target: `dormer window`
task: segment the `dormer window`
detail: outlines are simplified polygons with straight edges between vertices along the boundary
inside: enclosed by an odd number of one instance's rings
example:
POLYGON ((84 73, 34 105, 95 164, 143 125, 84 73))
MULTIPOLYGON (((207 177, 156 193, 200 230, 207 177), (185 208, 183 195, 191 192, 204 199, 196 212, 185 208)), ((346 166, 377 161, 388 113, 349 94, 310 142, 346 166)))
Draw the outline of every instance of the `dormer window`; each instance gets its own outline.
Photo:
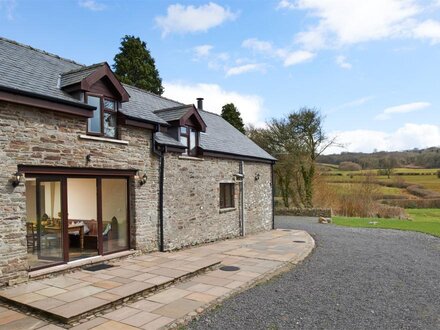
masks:
POLYGON ((187 146, 184 153, 183 154, 192 156, 196 156, 197 154, 198 140, 198 131, 193 128, 185 126, 181 127, 180 128, 180 141, 183 145, 187 146))
POLYGON ((110 138, 117 138, 117 102, 108 98, 104 98, 104 97, 100 95, 90 94, 86 94, 86 100, 87 104, 97 107, 96 108, 93 113, 93 117, 88 119, 88 134, 107 137, 110 138))

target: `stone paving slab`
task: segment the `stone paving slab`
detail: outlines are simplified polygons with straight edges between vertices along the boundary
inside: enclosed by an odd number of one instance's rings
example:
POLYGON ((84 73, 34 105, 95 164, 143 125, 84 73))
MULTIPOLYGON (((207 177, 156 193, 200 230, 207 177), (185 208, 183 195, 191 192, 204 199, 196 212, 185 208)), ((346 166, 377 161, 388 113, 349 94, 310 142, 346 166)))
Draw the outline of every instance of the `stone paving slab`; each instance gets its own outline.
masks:
MULTIPOLYGON (((181 272, 170 272, 164 276, 152 271, 162 268, 177 270, 193 271, 199 267, 208 267, 213 260, 221 260, 222 265, 240 267, 235 271, 223 271, 218 268, 176 283, 162 290, 153 292, 146 296, 138 296, 135 301, 128 301, 111 309, 100 312, 93 316, 81 319, 78 323, 73 325, 53 324, 36 317, 5 308, 0 307, 0 325, 17 325, 14 329, 29 329, 19 324, 37 325, 31 328, 47 330, 69 328, 76 330, 105 329, 153 329, 173 328, 186 322, 205 310, 219 303, 228 297, 272 276, 277 272, 304 259, 313 249, 315 244, 313 238, 304 231, 290 230, 274 230, 238 239, 228 240, 182 250, 178 252, 164 253, 156 252, 118 262, 121 266, 119 270, 112 269, 84 275, 84 271, 75 272, 56 279, 53 286, 50 280, 28 283, 33 290, 20 286, 15 287, 16 291, 2 290, 9 299, 28 294, 37 294, 45 297, 40 300, 35 300, 32 304, 53 299, 64 302, 56 297, 61 295, 66 300, 71 298, 55 288, 68 291, 72 286, 81 292, 92 292, 91 296, 60 305, 47 309, 58 310, 65 315, 69 313, 66 309, 67 304, 73 304, 73 309, 78 308, 84 300, 90 298, 86 303, 93 306, 97 299, 104 300, 103 294, 118 296, 122 292, 113 290, 123 287, 131 288, 130 283, 123 283, 128 279, 132 282, 138 280, 143 285, 159 281, 174 278, 169 276, 178 276, 181 272), (89 287, 105 289, 97 293, 89 287), (90 281, 90 277, 99 278, 99 282, 90 281), (84 286, 79 285, 88 279, 89 283, 84 286), (5 312, 9 313, 2 317, 5 312)), ((30 296, 31 301, 36 297, 30 296)))
POLYGON ((191 261, 187 255, 178 256, 180 252, 144 255, 116 261, 110 264, 114 267, 94 272, 85 270, 80 270, 67 274, 21 284, 0 290, 0 299, 7 303, 64 323, 71 323, 90 314, 118 303, 122 303, 133 296, 147 293, 158 289, 183 278, 191 276, 219 264, 221 259, 214 257, 208 258, 191 256, 191 261), (179 257, 181 265, 186 264, 188 270, 179 270, 174 268, 176 257, 179 257))

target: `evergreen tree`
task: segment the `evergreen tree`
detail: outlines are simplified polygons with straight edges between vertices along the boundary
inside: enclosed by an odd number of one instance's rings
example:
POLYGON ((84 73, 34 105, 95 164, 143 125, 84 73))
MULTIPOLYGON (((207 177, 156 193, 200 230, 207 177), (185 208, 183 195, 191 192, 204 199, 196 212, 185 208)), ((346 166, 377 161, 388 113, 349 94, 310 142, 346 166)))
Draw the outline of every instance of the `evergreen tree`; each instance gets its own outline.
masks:
POLYGON ((160 95, 163 93, 164 89, 162 85, 162 80, 156 67, 155 62, 150 53, 145 42, 141 41, 138 37, 126 35, 122 39, 119 53, 114 58, 114 63, 113 68, 118 79, 122 82, 151 92, 160 95))
POLYGON ((229 122, 229 123, 237 129, 244 134, 245 133, 245 129, 244 124, 239 111, 236 106, 232 103, 228 103, 222 107, 222 111, 221 114, 222 118, 229 122))

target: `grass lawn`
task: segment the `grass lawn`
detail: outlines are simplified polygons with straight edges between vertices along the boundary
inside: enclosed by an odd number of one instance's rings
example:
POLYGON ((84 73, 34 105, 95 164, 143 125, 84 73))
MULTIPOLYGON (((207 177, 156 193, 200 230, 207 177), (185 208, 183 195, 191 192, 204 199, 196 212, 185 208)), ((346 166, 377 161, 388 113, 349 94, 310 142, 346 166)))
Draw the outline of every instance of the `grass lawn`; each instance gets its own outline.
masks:
POLYGON ((412 221, 407 220, 391 219, 369 218, 361 218, 341 217, 337 216, 333 217, 334 224, 343 226, 356 227, 377 228, 394 229, 414 231, 425 233, 440 237, 440 209, 409 209, 406 210, 411 217, 412 221), (377 224, 370 224, 370 222, 377 222, 377 224))

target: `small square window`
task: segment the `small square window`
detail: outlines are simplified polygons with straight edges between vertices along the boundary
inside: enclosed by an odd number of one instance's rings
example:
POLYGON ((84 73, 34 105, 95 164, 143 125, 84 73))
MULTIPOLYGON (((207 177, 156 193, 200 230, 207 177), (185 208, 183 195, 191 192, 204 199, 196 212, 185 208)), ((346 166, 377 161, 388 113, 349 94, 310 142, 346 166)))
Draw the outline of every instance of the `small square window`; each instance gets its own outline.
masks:
POLYGON ((228 208, 232 208, 235 207, 235 184, 233 183, 220 183, 220 209, 228 208))

